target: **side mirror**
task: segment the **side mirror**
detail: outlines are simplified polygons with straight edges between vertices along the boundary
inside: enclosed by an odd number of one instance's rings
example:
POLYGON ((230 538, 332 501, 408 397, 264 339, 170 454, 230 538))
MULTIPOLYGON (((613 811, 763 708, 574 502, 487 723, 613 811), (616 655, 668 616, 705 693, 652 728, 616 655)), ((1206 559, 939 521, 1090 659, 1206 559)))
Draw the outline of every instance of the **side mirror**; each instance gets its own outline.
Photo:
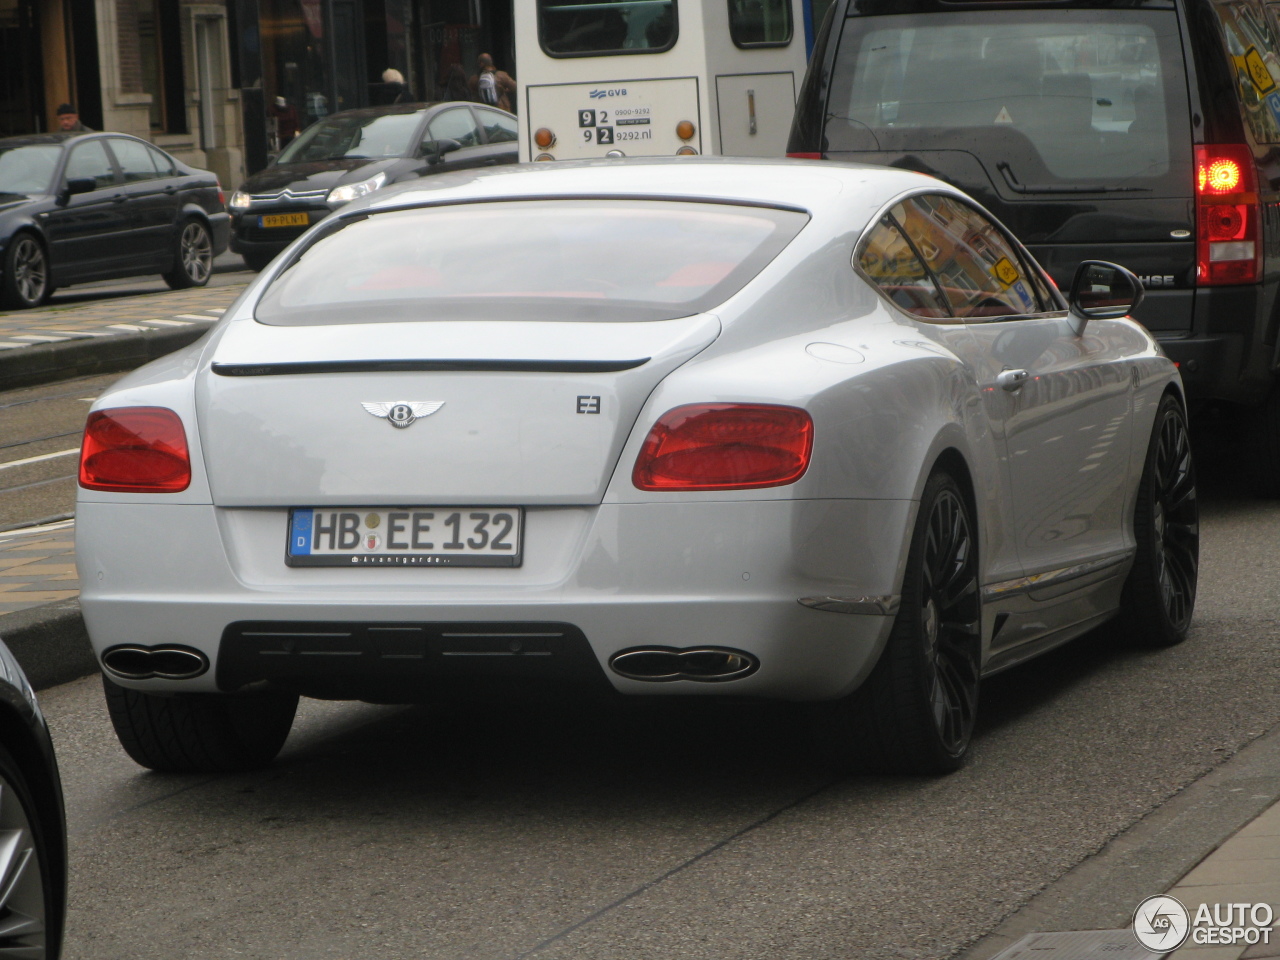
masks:
POLYGON ((424 153, 430 163, 440 163, 446 154, 459 150, 463 147, 459 141, 449 138, 423 142, 424 153))
POLYGON ((91 192, 97 189, 97 183, 95 179, 91 177, 85 178, 70 178, 65 183, 63 194, 68 197, 72 195, 81 194, 91 192))
POLYGON ((1072 283, 1068 300, 1071 313, 1080 321, 1077 333, 1083 332, 1084 323, 1091 319, 1119 318, 1130 314, 1144 299, 1144 289, 1139 279, 1129 270, 1119 265, 1102 261, 1084 261, 1079 266, 1072 283))

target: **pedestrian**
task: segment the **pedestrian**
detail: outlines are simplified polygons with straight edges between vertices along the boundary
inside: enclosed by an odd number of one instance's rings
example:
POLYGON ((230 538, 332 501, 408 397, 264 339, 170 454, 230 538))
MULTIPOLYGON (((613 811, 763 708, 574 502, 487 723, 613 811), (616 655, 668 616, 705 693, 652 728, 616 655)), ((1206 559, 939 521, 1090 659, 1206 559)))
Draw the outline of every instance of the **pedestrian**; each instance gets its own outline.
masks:
POLYGON ((470 101, 472 97, 464 69, 460 63, 454 62, 449 68, 443 99, 450 101, 470 101))
POLYGON ((478 58, 479 74, 471 80, 476 100, 513 113, 513 109, 517 84, 506 72, 496 70, 493 59, 489 53, 481 53, 478 58))
POLYGON ((394 68, 388 68, 382 73, 383 91, 382 103, 389 104, 407 103, 412 101, 412 96, 401 72, 394 68))
POLYGON ((294 139, 299 131, 300 123, 297 111, 284 96, 277 96, 272 106, 268 108, 268 115, 275 120, 278 148, 282 149, 294 139))
POLYGON ((80 121, 77 110, 69 103, 63 103, 55 110, 59 132, 92 132, 92 130, 80 121))

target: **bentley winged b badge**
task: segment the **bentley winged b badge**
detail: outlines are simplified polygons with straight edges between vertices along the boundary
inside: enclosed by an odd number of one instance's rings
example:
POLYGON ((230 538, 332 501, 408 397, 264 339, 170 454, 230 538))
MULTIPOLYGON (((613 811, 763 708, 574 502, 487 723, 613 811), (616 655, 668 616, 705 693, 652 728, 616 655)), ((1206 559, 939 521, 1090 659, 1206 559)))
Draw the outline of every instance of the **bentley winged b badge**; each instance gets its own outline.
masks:
POLYGON ((388 402, 361 402, 364 409, 370 414, 376 417, 386 419, 396 428, 406 428, 418 419, 431 415, 445 405, 443 401, 392 401, 388 402))

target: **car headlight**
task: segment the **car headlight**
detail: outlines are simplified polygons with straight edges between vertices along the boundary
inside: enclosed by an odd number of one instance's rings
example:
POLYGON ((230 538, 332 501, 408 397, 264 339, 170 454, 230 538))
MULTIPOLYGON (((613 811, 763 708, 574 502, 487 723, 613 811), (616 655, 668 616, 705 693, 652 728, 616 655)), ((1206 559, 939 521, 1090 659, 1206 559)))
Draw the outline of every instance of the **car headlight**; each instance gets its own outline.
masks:
POLYGON ((386 181, 386 173, 379 173, 374 176, 363 181, 336 187, 329 192, 326 199, 327 203, 336 204, 346 203, 373 192, 380 188, 386 181))
POLYGON ((228 205, 231 210, 243 210, 248 209, 251 205, 252 200, 250 195, 243 191, 238 190, 233 193, 228 205))

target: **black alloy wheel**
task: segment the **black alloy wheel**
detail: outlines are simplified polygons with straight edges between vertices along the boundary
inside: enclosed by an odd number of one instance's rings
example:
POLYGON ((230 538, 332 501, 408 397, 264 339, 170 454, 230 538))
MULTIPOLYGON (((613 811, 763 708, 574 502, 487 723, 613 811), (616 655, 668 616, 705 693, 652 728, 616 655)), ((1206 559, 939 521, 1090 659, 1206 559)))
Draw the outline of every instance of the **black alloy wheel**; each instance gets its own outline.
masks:
POLYGON ((0 300, 6 308, 26 309, 40 305, 51 291, 48 258, 40 241, 30 233, 24 232, 16 235, 11 242, 5 258, 4 269, 0 284, 0 300))
POLYGON ((48 861, 49 852, 44 845, 44 832, 26 778, 8 753, 0 749, 0 957, 42 958, 55 955, 58 939, 58 925, 54 920, 61 912, 48 861))
POLYGON ((976 720, 981 663, 981 601, 978 577, 978 549, 973 515, 961 487, 949 473, 937 471, 926 484, 910 546, 899 609, 887 644, 873 671, 861 687, 842 700, 814 706, 815 731, 821 748, 842 765, 884 772, 935 774, 951 772, 963 765, 976 720))
POLYGON ((202 222, 192 219, 185 223, 179 236, 175 252, 175 261, 173 269, 162 276, 171 288, 180 289, 207 285, 212 269, 212 240, 207 227, 202 222))
POLYGON ((1172 646, 1185 640, 1193 614, 1198 578, 1199 519, 1195 469, 1185 411, 1176 397, 1167 393, 1162 399, 1156 415, 1134 514, 1134 531, 1137 544, 1135 560, 1122 597, 1122 625, 1128 638, 1146 646, 1172 646))

